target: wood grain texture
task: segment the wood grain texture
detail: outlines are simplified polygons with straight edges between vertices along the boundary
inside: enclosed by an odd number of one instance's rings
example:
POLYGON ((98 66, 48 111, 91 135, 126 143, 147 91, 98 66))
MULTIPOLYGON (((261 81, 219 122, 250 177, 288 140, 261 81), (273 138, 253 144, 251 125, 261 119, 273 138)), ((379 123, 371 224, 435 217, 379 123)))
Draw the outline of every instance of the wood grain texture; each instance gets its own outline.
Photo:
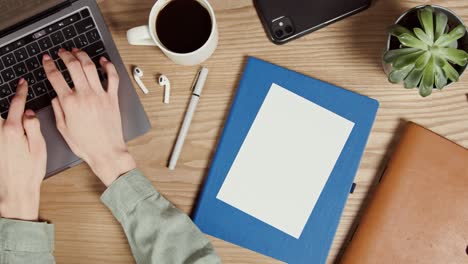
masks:
MULTIPOLYGON (((100 2, 100 6, 128 70, 134 65, 140 66, 145 72, 143 80, 150 89, 150 94, 143 96, 139 89, 138 92, 152 124, 152 131, 128 144, 140 167, 158 190, 183 211, 191 213, 203 180, 206 175, 247 56, 255 56, 265 60, 374 98, 380 101, 381 106, 356 177, 357 186, 354 194, 349 198, 329 256, 329 263, 335 262, 351 229, 394 146, 405 120, 414 121, 468 148, 468 76, 441 92, 437 91, 428 98, 421 98, 415 90, 407 90, 398 85, 388 83, 382 69, 380 59, 386 40, 386 28, 405 10, 420 4, 439 4, 454 10, 463 20, 468 21, 468 2, 464 0, 414 1, 385 0, 375 1, 370 9, 282 46, 273 45, 266 36, 250 0, 221 0, 211 1, 216 12, 220 35, 219 46, 215 53, 204 65, 210 69, 208 80, 177 168, 173 173, 168 170, 166 164, 190 96, 189 89, 198 67, 176 66, 155 47, 138 47, 127 45, 126 30, 146 23, 153 0, 114 0, 100 2), (162 105, 163 90, 156 84, 157 73, 164 73, 170 78, 173 91, 171 105, 162 105)), ((117 222, 99 201, 100 194, 104 191, 104 187, 84 163, 45 181, 42 188, 41 217, 54 223, 56 228, 56 248, 55 253, 58 263, 134 263, 125 236, 117 222)), ((279 263, 272 259, 217 239, 211 238, 224 263, 279 263)))

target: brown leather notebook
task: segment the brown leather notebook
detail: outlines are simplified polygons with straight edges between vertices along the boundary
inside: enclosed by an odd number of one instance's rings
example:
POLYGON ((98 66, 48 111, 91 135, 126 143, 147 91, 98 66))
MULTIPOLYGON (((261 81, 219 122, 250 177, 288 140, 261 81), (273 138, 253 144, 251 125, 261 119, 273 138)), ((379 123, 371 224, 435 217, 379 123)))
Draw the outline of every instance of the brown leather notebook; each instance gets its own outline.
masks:
POLYGON ((457 264, 468 263, 468 150, 428 130, 413 123, 409 123, 365 212, 354 235, 341 259, 342 264, 390 264, 408 263, 412 264, 429 263, 457 264))

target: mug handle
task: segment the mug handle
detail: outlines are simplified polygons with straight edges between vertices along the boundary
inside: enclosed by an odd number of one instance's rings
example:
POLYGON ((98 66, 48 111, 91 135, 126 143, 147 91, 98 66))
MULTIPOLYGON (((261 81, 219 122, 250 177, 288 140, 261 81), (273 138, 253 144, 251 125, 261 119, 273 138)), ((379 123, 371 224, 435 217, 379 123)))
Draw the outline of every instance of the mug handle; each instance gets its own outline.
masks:
POLYGON ((149 28, 146 24, 142 26, 136 27, 128 30, 127 33, 127 39, 130 45, 138 45, 153 46, 157 46, 150 34, 149 28))

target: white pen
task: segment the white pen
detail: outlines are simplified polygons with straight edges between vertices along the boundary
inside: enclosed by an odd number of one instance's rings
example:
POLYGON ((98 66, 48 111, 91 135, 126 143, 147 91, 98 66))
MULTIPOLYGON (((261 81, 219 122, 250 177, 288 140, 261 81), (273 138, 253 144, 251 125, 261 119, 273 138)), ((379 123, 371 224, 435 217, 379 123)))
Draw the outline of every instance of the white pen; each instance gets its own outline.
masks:
POLYGON ((181 127, 179 132, 178 137, 171 156, 169 163, 169 169, 174 171, 180 154, 192 120, 195 111, 205 83, 207 78, 208 72, 208 68, 203 67, 198 73, 196 79, 195 84, 192 91, 192 96, 185 116, 181 127))

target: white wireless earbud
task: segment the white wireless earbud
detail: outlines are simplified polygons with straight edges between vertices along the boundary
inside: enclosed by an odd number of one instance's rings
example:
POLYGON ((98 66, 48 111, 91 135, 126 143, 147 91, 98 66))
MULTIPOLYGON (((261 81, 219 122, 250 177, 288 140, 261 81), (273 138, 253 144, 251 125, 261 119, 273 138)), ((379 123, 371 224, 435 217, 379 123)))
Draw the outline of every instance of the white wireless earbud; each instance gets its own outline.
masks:
POLYGON ((159 85, 164 86, 164 102, 165 104, 169 104, 170 98, 170 90, 171 88, 169 79, 164 75, 160 75, 160 76, 158 79, 159 85))
POLYGON ((144 94, 148 94, 149 92, 145 85, 143 83, 141 79, 142 76, 143 78, 143 72, 140 68, 136 67, 135 67, 133 71, 133 76, 136 82, 143 92, 144 94))

